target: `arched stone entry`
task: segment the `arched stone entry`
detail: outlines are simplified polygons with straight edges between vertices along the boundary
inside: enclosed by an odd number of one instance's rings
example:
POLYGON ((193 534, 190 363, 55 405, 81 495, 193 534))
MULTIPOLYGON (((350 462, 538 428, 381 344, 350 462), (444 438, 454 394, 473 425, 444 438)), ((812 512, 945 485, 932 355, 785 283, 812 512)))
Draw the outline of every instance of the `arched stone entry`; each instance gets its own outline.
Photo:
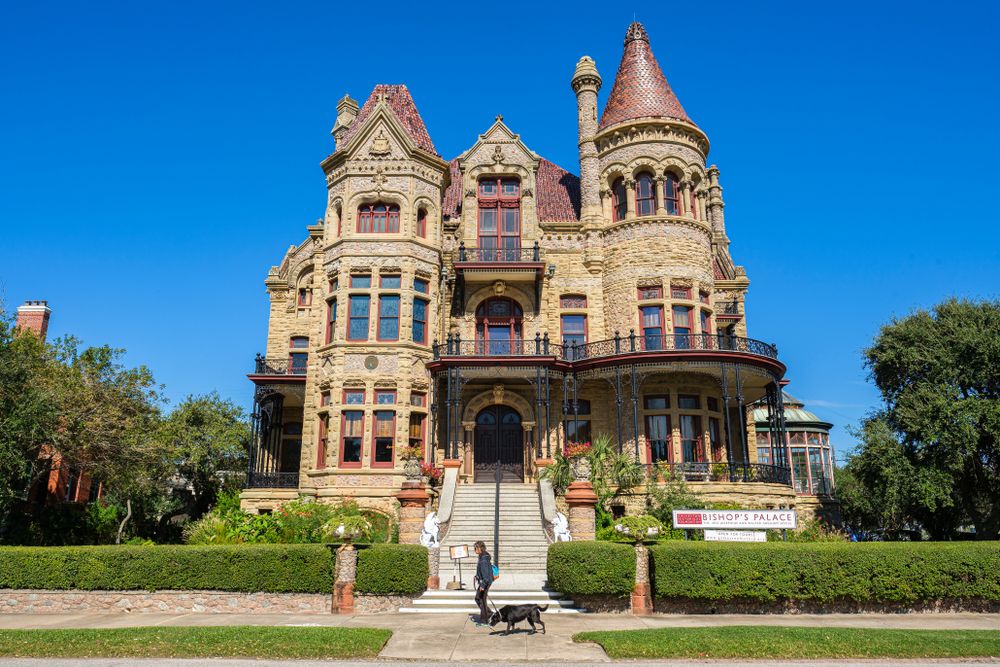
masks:
POLYGON ((505 405, 492 405, 480 411, 475 420, 474 451, 474 482, 494 483, 499 469, 500 482, 524 482, 524 440, 521 416, 516 410, 505 405))

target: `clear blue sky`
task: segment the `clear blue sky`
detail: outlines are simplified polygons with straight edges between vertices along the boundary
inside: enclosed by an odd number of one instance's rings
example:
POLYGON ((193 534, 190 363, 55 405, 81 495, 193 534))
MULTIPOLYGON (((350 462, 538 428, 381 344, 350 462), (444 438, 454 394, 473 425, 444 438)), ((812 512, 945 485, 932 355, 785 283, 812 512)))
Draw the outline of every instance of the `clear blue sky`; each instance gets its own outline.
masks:
POLYGON ((844 430, 878 402, 861 363, 861 351, 885 321, 953 295, 995 299, 1000 291, 1000 217, 997 213, 999 14, 996 3, 867 2, 554 4, 537 2, 463 3, 460 10, 430 3, 250 2, 7 3, 0 26, 0 293, 8 309, 30 297, 50 300, 53 332, 128 349, 127 362, 150 366, 172 401, 214 389, 248 407, 252 388, 245 375, 266 337, 265 273, 323 212, 326 186, 318 162, 331 151, 335 103, 346 91, 362 102, 376 83, 407 83, 440 153, 448 159, 465 150, 499 113, 533 150, 577 173, 575 102, 569 84, 574 64, 585 53, 595 58, 609 93, 632 14, 647 26, 657 58, 687 111, 712 140, 711 161, 721 167, 733 257, 749 271, 750 336, 777 343, 792 382, 788 390, 836 425, 835 442, 841 453, 852 445, 844 430))

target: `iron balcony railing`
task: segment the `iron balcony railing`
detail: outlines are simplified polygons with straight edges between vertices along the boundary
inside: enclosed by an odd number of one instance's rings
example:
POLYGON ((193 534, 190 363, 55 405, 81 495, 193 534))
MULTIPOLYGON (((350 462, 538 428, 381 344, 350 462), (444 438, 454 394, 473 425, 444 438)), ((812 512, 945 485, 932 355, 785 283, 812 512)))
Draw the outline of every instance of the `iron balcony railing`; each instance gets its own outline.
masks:
POLYGON ((776 346, 758 340, 721 334, 674 334, 638 335, 632 330, 627 337, 616 334, 615 338, 589 343, 578 344, 574 342, 559 344, 552 342, 547 334, 536 334, 535 339, 524 339, 489 341, 479 340, 462 340, 460 336, 449 336, 445 343, 434 343, 433 348, 435 358, 446 356, 553 356, 562 360, 572 362, 626 355, 660 352, 713 351, 740 352, 776 359, 778 355, 776 346))
POLYGON ((671 462, 662 461, 646 465, 651 479, 662 480, 668 478, 678 478, 692 482, 772 483, 792 486, 792 477, 790 468, 761 463, 687 462, 671 462))
POLYGON ((255 359, 255 375, 306 375, 307 367, 305 360, 300 358, 265 358, 258 354, 255 359))
POLYGON ((299 484, 299 472, 250 472, 247 476, 246 488, 298 488, 299 484))
POLYGON ((739 302, 735 300, 729 301, 717 302, 715 305, 715 312, 717 316, 721 315, 726 316, 736 316, 740 315, 739 310, 739 302))
POLYGON ((536 263, 542 261, 542 254, 537 240, 532 246, 527 248, 517 247, 506 247, 502 248, 488 247, 466 247, 463 241, 459 245, 456 262, 504 263, 536 263))

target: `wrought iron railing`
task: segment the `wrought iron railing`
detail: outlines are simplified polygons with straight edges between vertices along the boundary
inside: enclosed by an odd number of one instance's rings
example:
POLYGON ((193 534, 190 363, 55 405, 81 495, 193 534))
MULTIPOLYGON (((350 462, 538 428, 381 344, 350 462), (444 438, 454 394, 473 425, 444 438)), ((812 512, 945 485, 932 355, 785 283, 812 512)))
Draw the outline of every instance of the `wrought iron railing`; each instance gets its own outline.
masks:
POLYGON ((265 358, 258 354, 255 360, 255 374, 260 375, 305 375, 307 371, 307 365, 298 359, 282 358, 265 358))
POLYGON ((246 488, 298 488, 299 484, 299 472, 250 472, 247 476, 246 488))
POLYGON ((719 334, 666 334, 650 335, 636 334, 633 330, 627 337, 616 334, 615 338, 580 345, 572 344, 563 346, 565 360, 575 361, 628 354, 669 351, 729 351, 749 353, 774 359, 778 358, 776 346, 755 339, 719 334))
POLYGON ((716 316, 722 315, 735 316, 740 315, 739 310, 739 302, 735 300, 730 301, 716 302, 715 307, 715 312, 716 316))
POLYGON ((651 479, 661 480, 672 477, 694 482, 724 482, 743 483, 747 482, 772 483, 792 486, 791 469, 768 464, 755 463, 693 462, 660 462, 647 464, 648 473, 651 479))
POLYGON ((502 263, 516 263, 541 262, 542 255, 540 247, 537 241, 532 246, 527 248, 517 247, 513 248, 507 247, 502 248, 486 247, 466 247, 462 241, 459 246, 456 261, 463 262, 502 263))
POLYGON ((487 357, 532 357, 536 356, 547 357, 562 357, 563 346, 551 343, 548 335, 536 334, 535 339, 491 340, 462 340, 460 336, 453 336, 449 335, 445 342, 433 346, 434 357, 438 358, 446 356, 487 357))

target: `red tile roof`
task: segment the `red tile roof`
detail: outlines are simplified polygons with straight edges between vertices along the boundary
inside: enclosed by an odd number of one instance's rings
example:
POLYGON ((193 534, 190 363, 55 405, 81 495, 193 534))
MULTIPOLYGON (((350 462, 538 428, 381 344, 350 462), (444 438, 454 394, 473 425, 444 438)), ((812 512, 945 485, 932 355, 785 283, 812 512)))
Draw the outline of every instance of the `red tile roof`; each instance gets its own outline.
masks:
POLYGON ((458 215, 460 206, 462 201, 462 180, 457 158, 450 161, 450 172, 451 176, 450 183, 445 192, 442 207, 442 217, 455 217, 458 215))
POLYGON ((539 163, 536 175, 536 197, 538 220, 543 221, 567 222, 579 220, 581 200, 580 181, 577 176, 542 158, 539 163))
POLYGON ((693 123, 686 113, 670 87, 651 50, 648 36, 643 26, 637 22, 630 25, 626 34, 623 56, 614 83, 599 124, 599 129, 628 120, 647 117, 664 117, 678 119, 693 123))
POLYGON ((401 84, 395 85, 377 84, 345 134, 343 141, 344 146, 354 137, 374 110, 381 96, 385 96, 389 108, 400 122, 417 147, 437 156, 437 153, 424 123, 406 86, 401 84))

